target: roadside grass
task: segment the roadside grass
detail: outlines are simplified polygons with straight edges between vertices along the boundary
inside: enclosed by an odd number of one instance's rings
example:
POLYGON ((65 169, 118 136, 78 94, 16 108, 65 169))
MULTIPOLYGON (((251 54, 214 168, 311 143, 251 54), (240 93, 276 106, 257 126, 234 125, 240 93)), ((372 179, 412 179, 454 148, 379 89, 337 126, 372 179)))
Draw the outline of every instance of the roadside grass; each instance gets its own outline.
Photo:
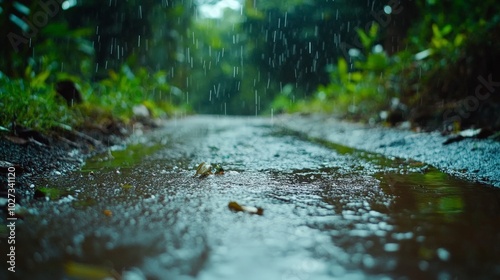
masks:
MULTIPOLYGON (((166 118, 174 115, 192 112, 188 105, 182 102, 182 95, 178 89, 171 86, 164 79, 166 73, 158 72, 153 75, 142 69, 134 73, 125 65, 118 73, 110 71, 108 78, 95 83, 85 83, 77 77, 69 77, 74 81, 83 97, 84 103, 69 107, 64 100, 55 90, 55 83, 47 79, 49 75, 43 72, 31 79, 12 79, 7 77, 0 72, 0 106, 2 110, 0 117, 0 129, 5 131, 10 130, 14 124, 46 133, 58 127, 70 128, 77 130, 86 126, 106 126, 113 122, 118 122, 128 125, 137 120, 134 115, 133 108, 140 105, 145 106, 148 110, 150 118, 166 118)), ((52 75, 59 78, 69 78, 63 74, 59 73, 52 75)))
POLYGON ((3 130, 10 129, 13 123, 45 132, 51 128, 63 124, 68 125, 73 127, 78 124, 78 119, 77 114, 65 105, 64 102, 57 97, 55 92, 50 86, 38 87, 32 87, 27 81, 20 79, 10 79, 4 76, 0 77, 0 106, 2 109, 0 116, 0 126, 2 126, 3 130))

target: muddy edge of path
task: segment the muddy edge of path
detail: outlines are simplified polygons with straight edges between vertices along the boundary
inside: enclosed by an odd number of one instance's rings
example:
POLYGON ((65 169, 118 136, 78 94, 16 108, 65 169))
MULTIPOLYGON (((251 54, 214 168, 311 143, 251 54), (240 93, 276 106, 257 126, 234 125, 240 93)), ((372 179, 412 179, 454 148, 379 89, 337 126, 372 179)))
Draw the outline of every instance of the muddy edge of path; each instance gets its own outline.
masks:
POLYGON ((281 115, 273 118, 272 124, 294 131, 302 133, 310 137, 324 140, 352 148, 381 154, 388 157, 395 157, 414 160, 433 165, 444 172, 461 178, 500 187, 500 142, 487 139, 468 138, 461 141, 446 145, 442 144, 450 137, 444 137, 438 132, 424 132, 418 133, 407 129, 389 128, 378 126, 371 126, 339 120, 333 117, 322 115, 281 115))
POLYGON ((48 134, 34 133, 36 137, 29 136, 23 137, 18 136, 11 133, 3 133, 0 137, 0 197, 7 197, 8 180, 14 181, 16 199, 16 203, 22 203, 33 198, 35 191, 32 184, 36 178, 41 177, 48 178, 61 175, 79 168, 84 165, 85 159, 90 157, 107 151, 110 146, 117 145, 124 145, 127 138, 135 134, 128 133, 124 134, 99 132, 89 133, 88 131, 67 133, 54 131, 48 134))

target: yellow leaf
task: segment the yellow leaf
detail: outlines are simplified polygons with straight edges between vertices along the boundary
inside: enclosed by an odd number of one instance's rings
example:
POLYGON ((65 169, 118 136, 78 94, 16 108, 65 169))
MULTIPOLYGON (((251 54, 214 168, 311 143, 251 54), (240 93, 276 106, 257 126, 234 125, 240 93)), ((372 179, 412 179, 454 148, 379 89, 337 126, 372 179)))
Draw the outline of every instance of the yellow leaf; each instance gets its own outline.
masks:
POLYGON ((85 264, 71 261, 65 264, 65 269, 66 275, 72 278, 89 279, 102 279, 114 277, 111 272, 108 268, 100 266, 85 264))

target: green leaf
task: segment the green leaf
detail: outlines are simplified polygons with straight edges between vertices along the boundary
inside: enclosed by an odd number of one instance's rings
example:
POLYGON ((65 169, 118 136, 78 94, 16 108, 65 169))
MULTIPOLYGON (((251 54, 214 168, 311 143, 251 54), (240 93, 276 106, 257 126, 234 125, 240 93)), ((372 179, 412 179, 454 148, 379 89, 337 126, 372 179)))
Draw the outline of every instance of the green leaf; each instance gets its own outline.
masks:
POLYGON ((435 24, 433 24, 432 27, 432 29, 434 37, 438 38, 442 38, 442 35, 437 25, 435 24))
POLYGON ((50 73, 51 72, 47 70, 42 72, 37 75, 31 80, 30 85, 34 88, 44 87, 46 79, 49 77, 50 73))
POLYGON ((346 60, 344 58, 340 58, 338 61, 338 63, 337 72, 342 82, 346 82, 348 77, 348 68, 346 60))
POLYGON ((361 81, 363 78, 363 74, 360 72, 352 72, 351 75, 351 80, 357 82, 361 81))
POLYGON ((36 192, 43 194, 43 196, 47 197, 51 200, 55 200, 59 199, 64 195, 67 193, 57 188, 53 188, 43 187, 37 189, 36 192))
POLYGON ((467 37, 463 34, 457 34, 454 40, 454 46, 457 47, 461 46, 465 40, 466 38, 467 37))
POLYGON ((449 24, 447 25, 441 29, 441 32, 442 36, 445 36, 449 34, 452 30, 452 26, 449 24))
POLYGON ((369 49, 371 45, 372 40, 371 39, 362 29, 358 28, 357 27, 356 31, 358 35, 365 50, 369 50, 369 49))
POLYGON ((372 39, 372 41, 373 39, 374 41, 377 36, 379 27, 378 24, 375 23, 371 25, 369 32, 369 34, 372 39))
POLYGON ((370 54, 368 57, 365 65, 366 69, 375 70, 382 70, 386 68, 388 64, 387 56, 383 53, 379 53, 377 54, 370 54))
POLYGON ((62 37, 66 37, 69 32, 70 32, 66 23, 51 23, 44 27, 41 32, 44 36, 51 37, 57 37, 61 38, 62 37))

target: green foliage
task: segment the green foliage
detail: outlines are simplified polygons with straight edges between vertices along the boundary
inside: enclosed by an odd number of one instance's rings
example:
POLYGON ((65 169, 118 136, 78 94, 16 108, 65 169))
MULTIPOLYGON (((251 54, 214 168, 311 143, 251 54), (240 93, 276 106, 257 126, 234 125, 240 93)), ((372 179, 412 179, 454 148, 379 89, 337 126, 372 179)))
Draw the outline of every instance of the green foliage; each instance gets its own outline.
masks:
POLYGON ((46 78, 46 72, 40 74, 35 76, 30 80, 16 79, 10 79, 0 72, 0 105, 2 108, 2 114, 0 114, 0 126, 6 127, 10 127, 13 121, 20 125, 41 130, 47 130, 61 124, 66 124, 71 126, 76 124, 75 113, 68 108, 65 104, 57 99, 54 92, 51 87, 44 82, 46 78))
MULTIPOLYGON (((473 94, 477 81, 477 77, 481 75, 498 74, 497 66, 494 61, 500 56, 499 32, 500 28, 500 6, 493 0, 488 0, 479 2, 461 1, 455 1, 451 6, 441 1, 418 1, 422 18, 414 25, 409 34, 410 50, 416 54, 414 65, 408 67, 418 67, 422 78, 418 80, 419 90, 414 90, 418 82, 410 76, 402 77, 415 86, 400 93, 410 105, 430 103, 439 101, 452 102, 473 94)), ((403 74, 410 74, 408 70, 403 74)))
MULTIPOLYGON (((356 118, 366 119, 377 116, 381 110, 388 110, 390 106, 389 101, 392 97, 398 97, 404 104, 414 107, 420 106, 430 107, 439 102, 453 102, 472 95, 478 83, 477 76, 498 75, 498 68, 493 61, 500 58, 500 7, 492 0, 476 3, 468 1, 457 1, 451 6, 444 2, 422 0, 417 2, 421 16, 414 23, 407 36, 405 49, 388 55, 378 44, 383 36, 385 30, 380 31, 377 25, 372 25, 368 30, 356 29, 358 40, 355 44, 361 51, 350 45, 345 51, 346 59, 338 58, 336 63, 328 66, 329 82, 319 86, 314 97, 307 102, 298 102, 294 105, 282 93, 274 100, 274 105, 286 111, 305 110, 325 110, 356 118), (321 106, 317 104, 329 104, 321 106)), ((397 22, 396 16, 391 19, 397 22)), ((497 98, 491 97, 490 102, 497 98)))
POLYGON ((356 62, 357 70, 349 71, 346 62, 343 58, 339 59, 337 67, 332 69, 330 73, 331 77, 331 83, 325 86, 320 86, 318 89, 317 97, 326 101, 331 100, 334 105, 333 109, 342 114, 347 113, 355 115, 372 115, 378 111, 387 99, 387 95, 382 86, 383 80, 380 75, 380 71, 378 65, 373 61, 382 60, 385 64, 387 59, 384 55, 377 53, 369 53, 366 60, 356 62))
POLYGON ((3 109, 0 119, 0 126, 10 127, 13 121, 24 126, 44 131, 63 125, 73 127, 91 124, 98 125, 112 121, 116 118, 126 123, 130 122, 134 116, 133 107, 141 104, 147 107, 153 117, 164 117, 175 114, 181 110, 187 113, 190 109, 186 106, 181 106, 182 98, 179 90, 169 84, 166 79, 167 72, 161 71, 151 74, 146 69, 141 68, 135 73, 125 64, 119 72, 109 71, 109 77, 97 83, 90 84, 84 82, 80 78, 63 73, 52 73, 47 70, 35 75, 29 66, 26 70, 27 78, 23 79, 11 79, 0 73, 0 104, 3 109), (78 84, 85 103, 69 108, 57 94, 49 77, 54 76, 62 78, 70 78, 78 84))
POLYGON ((296 102, 294 94, 294 88, 292 84, 286 84, 282 89, 278 95, 276 96, 271 104, 271 108, 274 110, 272 111, 278 113, 287 112, 293 112, 302 111, 302 104, 298 104, 301 102, 296 102))
POLYGON ((128 121, 132 115, 132 108, 140 104, 145 105, 155 117, 161 117, 168 113, 175 113, 174 104, 180 105, 182 98, 179 90, 171 87, 166 78, 167 74, 164 70, 151 74, 144 68, 140 68, 134 73, 128 65, 123 65, 118 73, 113 70, 109 71, 109 77, 92 86, 93 87, 84 92, 85 96, 84 98, 92 104, 97 104, 105 110, 110 112, 123 120, 128 121))
MULTIPOLYGON (((341 115, 349 115, 353 117, 366 117, 375 115, 386 106, 387 101, 389 94, 386 88, 386 81, 384 76, 393 64, 385 52, 382 50, 380 45, 375 45, 378 35, 378 26, 374 23, 367 33, 360 29, 356 30, 363 47, 363 52, 357 50, 353 50, 353 62, 350 67, 345 58, 339 58, 337 64, 328 66, 328 70, 330 77, 330 83, 319 86, 314 98, 305 106, 300 106, 310 112, 311 108, 320 109, 318 104, 327 104, 322 106, 321 111, 334 112, 341 115)), ((291 111, 289 107, 286 111, 291 111)))
POLYGON ((60 125, 74 127, 91 124, 97 125, 116 120, 127 122, 132 120, 134 106, 145 105, 153 117, 162 117, 175 114, 181 110, 185 112, 191 110, 186 105, 182 90, 170 85, 174 79, 185 80, 185 74, 178 64, 175 73, 170 76, 171 80, 167 81, 167 72, 160 70, 154 71, 141 66, 144 61, 156 63, 156 69, 166 68, 166 64, 172 65, 172 58, 178 57, 180 52, 171 37, 166 45, 162 27, 168 19, 170 31, 184 31, 182 24, 188 23, 190 9, 176 2, 160 9, 145 9, 144 18, 134 16, 140 4, 149 7, 154 7, 162 5, 151 0, 143 1, 116 2, 114 6, 102 5, 102 1, 88 1, 79 4, 68 10, 63 10, 55 1, 50 11, 45 10, 41 0, 33 1, 18 0, 14 1, 0 1, 0 41, 4 47, 0 49, 0 103, 3 109, 0 119, 1 126, 9 128, 14 120, 21 125, 44 131, 60 125), (85 102, 69 109, 55 91, 53 86, 60 80, 72 80, 77 84, 85 102), (47 15, 47 21, 43 24, 33 24, 34 15, 47 15), (14 34, 22 40, 18 45, 10 43, 8 34, 14 34), (126 29, 131 33, 117 39, 113 34, 126 29), (99 15, 96 20, 85 15, 89 10, 99 15), (123 45, 131 47, 129 57, 124 50, 123 45), (116 19, 117 15, 123 16, 126 13, 126 18, 116 19), (157 33, 152 32, 154 26, 157 33))
POLYGON ((192 82, 190 88, 190 101, 196 111, 202 113, 235 114, 255 114, 255 94, 260 95, 262 86, 257 84, 255 80, 258 75, 258 65, 248 60, 249 54, 254 48, 254 43, 241 28, 243 19, 238 11, 226 9, 224 13, 224 19, 200 18, 193 21, 188 39, 193 43, 189 45, 189 54, 197 59, 192 59, 190 74, 192 82))
POLYGON ((89 38, 92 33, 92 28, 86 28, 70 29, 67 23, 57 23, 48 24, 40 33, 45 39, 38 44, 36 48, 37 54, 35 59, 27 60, 33 71, 44 71, 48 70, 52 72, 62 72, 73 75, 77 75, 84 79, 90 79, 95 68, 94 55, 94 49, 89 38))
POLYGON ((290 1, 259 1, 245 0, 241 11, 226 9, 223 17, 217 19, 194 16, 194 1, 116 1, 107 6, 96 0, 80 1, 70 10, 60 10, 34 32, 26 21, 40 10, 40 1, 0 1, 0 41, 4 47, 0 49, 0 66, 7 77, 2 77, 0 100, 8 107, 1 123, 8 126, 17 112, 19 121, 29 126, 47 129, 62 121, 74 127, 89 120, 84 116, 97 115, 104 119, 117 118, 125 122, 131 121, 134 106, 142 104, 156 117, 174 114, 178 108, 188 109, 186 104, 203 113, 253 114, 273 111, 312 111, 337 112, 346 116, 369 118, 388 108, 388 98, 399 97, 405 104, 414 105, 467 97, 474 88, 477 76, 499 73, 493 61, 500 56, 500 6, 493 0, 479 2, 461 1, 456 2, 421 0, 402 3, 390 16, 383 13, 384 2, 373 2, 368 12, 365 0, 341 1, 333 5, 327 1, 296 0, 290 1), (74 80, 80 88, 86 102, 70 110, 55 97, 53 84, 62 79, 74 80), (9 32, 19 34, 32 33, 28 44, 22 43, 17 53, 7 40, 9 32), (416 5, 419 9, 419 18, 412 19, 410 32, 393 29, 403 25, 405 16, 416 14, 416 5), (406 37, 398 48, 390 49, 390 39, 406 37), (16 99, 30 100, 30 110, 12 103, 16 99), (38 119, 34 118, 40 112, 44 114, 38 119))
POLYGON ((357 27, 356 32, 359 37, 363 47, 367 53, 370 49, 375 43, 377 38, 379 27, 377 24, 372 24, 367 34, 362 29, 358 28, 357 27))
POLYGON ((0 52, 0 66, 6 75, 17 78, 26 75, 26 66, 38 73, 46 70, 53 71, 57 70, 75 74, 77 73, 89 76, 90 70, 93 60, 94 50, 93 45, 89 38, 93 32, 91 27, 80 28, 71 28, 62 17, 62 9, 55 6, 45 9, 42 1, 20 1, 0 1, 0 23, 3 27, 0 31, 0 42, 3 47, 0 52), (43 16, 47 18, 45 22, 37 21, 43 16))

